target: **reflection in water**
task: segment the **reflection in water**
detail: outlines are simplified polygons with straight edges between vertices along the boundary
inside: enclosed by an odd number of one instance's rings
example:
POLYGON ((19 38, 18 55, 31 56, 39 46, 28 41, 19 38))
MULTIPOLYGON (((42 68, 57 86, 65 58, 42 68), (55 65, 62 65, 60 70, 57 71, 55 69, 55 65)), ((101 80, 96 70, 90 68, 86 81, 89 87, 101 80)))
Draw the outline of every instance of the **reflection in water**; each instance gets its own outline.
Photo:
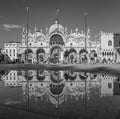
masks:
POLYGON ((61 104, 66 100, 68 96, 72 97, 76 97, 75 98, 77 101, 79 97, 82 98, 85 96, 85 87, 86 85, 87 97, 89 100, 90 96, 90 89, 92 88, 96 88, 96 94, 97 92, 100 96, 100 97, 109 95, 110 96, 115 94, 119 94, 119 90, 115 89, 120 87, 120 82, 117 76, 101 74, 93 74, 82 72, 78 73, 80 72, 64 71, 47 71, 41 70, 37 71, 33 70, 23 71, 19 71, 11 70, 7 75, 3 75, 2 77, 2 81, 3 81, 5 86, 12 87, 22 87, 24 97, 26 94, 27 96, 26 92, 27 94, 26 90, 28 81, 29 81, 29 93, 30 99, 33 95, 36 98, 41 98, 41 100, 43 96, 46 95, 52 103, 57 105, 56 97, 59 95, 59 98, 62 97, 60 101, 61 103, 59 104, 61 104))
MULTIPOLYGON (((59 106, 63 107, 71 102, 81 103, 82 99, 83 100, 85 101, 80 105, 84 104, 85 108, 84 107, 86 113, 87 111, 87 102, 92 102, 90 101, 94 98, 93 93, 96 97, 100 97, 100 100, 102 97, 106 97, 110 96, 114 97, 114 95, 120 95, 120 80, 119 76, 112 75, 108 74, 95 74, 82 72, 64 71, 56 71, 36 70, 18 71, 12 70, 6 75, 4 72, 2 75, 2 83, 3 81, 5 87, 21 87, 22 91, 22 94, 24 102, 30 101, 34 100, 36 102, 43 101, 47 102, 45 103, 51 102, 49 103, 55 105, 56 108, 60 108, 59 106)), ((8 104, 8 103, 9 102, 5 103, 8 104)), ((58 112, 60 111, 59 109, 58 112)))

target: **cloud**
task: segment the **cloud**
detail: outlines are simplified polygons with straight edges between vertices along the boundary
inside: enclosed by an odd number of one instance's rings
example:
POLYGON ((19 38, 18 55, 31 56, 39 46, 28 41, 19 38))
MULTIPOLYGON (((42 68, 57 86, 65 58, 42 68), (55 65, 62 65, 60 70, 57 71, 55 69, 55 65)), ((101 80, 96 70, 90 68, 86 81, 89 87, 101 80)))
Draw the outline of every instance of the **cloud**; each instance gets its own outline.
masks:
POLYGON ((16 29, 21 29, 23 27, 21 25, 11 24, 2 24, 4 25, 0 25, 0 29, 2 29, 6 31, 10 31, 16 29))

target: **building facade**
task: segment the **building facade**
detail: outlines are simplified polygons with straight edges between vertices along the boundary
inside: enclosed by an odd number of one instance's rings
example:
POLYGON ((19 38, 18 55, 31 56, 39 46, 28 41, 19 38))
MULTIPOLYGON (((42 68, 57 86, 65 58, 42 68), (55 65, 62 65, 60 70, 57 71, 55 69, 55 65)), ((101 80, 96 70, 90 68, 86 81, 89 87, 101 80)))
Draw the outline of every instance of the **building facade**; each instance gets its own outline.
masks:
POLYGON ((5 52, 10 56, 11 60, 18 58, 23 62, 35 63, 44 63, 48 62, 55 63, 73 63, 92 62, 110 63, 114 63, 116 60, 116 53, 114 42, 114 34, 112 33, 105 33, 101 31, 95 38, 95 40, 91 39, 91 33, 89 27, 86 32, 86 33, 82 31, 80 33, 77 25, 74 31, 68 32, 67 27, 64 27, 58 23, 57 19, 54 24, 48 28, 47 27, 44 34, 42 30, 43 29, 39 30, 35 25, 33 32, 32 33, 29 29, 28 36, 27 38, 27 31, 23 26, 22 37, 22 41, 19 43, 5 43, 4 48, 5 52))
POLYGON ((13 60, 18 58, 18 51, 19 53, 21 43, 19 42, 7 42, 9 43, 5 43, 4 46, 4 53, 8 55, 12 61, 13 61, 13 60))
POLYGON ((26 62, 25 61, 27 56, 28 61, 33 63, 37 63, 37 62, 41 63, 45 61, 49 58, 49 61, 54 63, 55 62, 63 62, 63 60, 68 58, 69 60, 69 62, 73 62, 81 57, 82 58, 84 53, 90 52, 91 49, 96 49, 96 43, 91 41, 90 38, 90 31, 88 28, 86 39, 85 38, 85 33, 82 31, 80 32, 79 33, 77 25, 74 32, 68 33, 67 27, 64 28, 62 25, 58 24, 58 21, 55 21, 55 24, 51 25, 49 29, 47 27, 44 35, 42 31, 43 30, 38 30, 35 26, 33 33, 29 32, 28 36, 28 40, 26 40, 26 31, 27 30, 23 29, 23 35, 21 45, 21 51, 22 57, 21 55, 22 61, 26 62))
POLYGON ((96 37, 97 45, 97 50, 98 48, 97 52, 101 60, 99 60, 103 63, 115 63, 116 61, 116 52, 114 44, 115 40, 114 42, 114 33, 106 33, 101 31, 96 37))

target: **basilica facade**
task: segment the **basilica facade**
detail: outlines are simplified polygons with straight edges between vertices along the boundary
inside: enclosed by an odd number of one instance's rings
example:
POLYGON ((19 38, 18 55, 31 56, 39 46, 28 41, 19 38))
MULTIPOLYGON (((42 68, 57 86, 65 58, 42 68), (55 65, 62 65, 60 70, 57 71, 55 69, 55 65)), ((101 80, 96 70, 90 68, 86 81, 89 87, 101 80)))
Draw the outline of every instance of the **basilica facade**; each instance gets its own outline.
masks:
POLYGON ((86 32, 81 31, 81 33, 76 25, 75 29, 70 31, 65 27, 58 23, 57 19, 54 24, 49 27, 48 26, 43 34, 42 28, 41 30, 36 27, 38 26, 35 26, 33 31, 29 30, 29 32, 27 32, 26 28, 23 27, 22 34, 22 38, 21 42, 17 43, 13 42, 5 43, 4 46, 4 52, 12 59, 10 60, 19 59, 21 63, 22 62, 26 62, 36 64, 36 63, 40 64, 45 63, 73 63, 71 64, 78 63, 86 63, 93 62, 106 63, 110 63, 119 62, 120 56, 118 52, 118 46, 115 45, 116 41, 118 41, 115 36, 114 33, 108 33, 102 32, 102 31, 98 34, 92 40, 90 29, 88 28, 86 32))
POLYGON ((75 28, 74 33, 71 29, 71 33, 68 33, 67 27, 64 27, 58 23, 57 19, 54 24, 48 28, 47 27, 45 33, 42 32, 42 30, 38 30, 36 26, 35 27, 33 32, 29 31, 28 36, 28 41, 26 38, 26 31, 23 27, 22 40, 20 49, 19 54, 21 54, 21 60, 25 62, 27 57, 28 62, 35 63, 39 63, 48 62, 46 61, 53 63, 68 62, 72 63, 74 62, 78 62, 88 60, 87 57, 88 54, 91 50, 96 51, 97 49, 97 45, 95 41, 91 41, 91 37, 90 36, 91 34, 89 28, 88 29, 86 34, 86 36, 84 31, 79 32, 78 27, 75 28))

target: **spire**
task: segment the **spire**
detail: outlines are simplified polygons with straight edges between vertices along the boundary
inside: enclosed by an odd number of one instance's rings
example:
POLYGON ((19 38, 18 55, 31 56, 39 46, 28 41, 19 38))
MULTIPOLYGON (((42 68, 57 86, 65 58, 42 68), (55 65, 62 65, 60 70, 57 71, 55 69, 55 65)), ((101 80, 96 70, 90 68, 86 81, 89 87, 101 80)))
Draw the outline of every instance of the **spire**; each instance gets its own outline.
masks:
POLYGON ((78 32, 78 26, 76 25, 75 33, 76 32, 78 32))
POLYGON ((59 16, 58 17, 59 14, 59 9, 57 9, 56 14, 56 19, 55 24, 58 24, 59 20, 59 17, 58 19, 59 16))
POLYGON ((26 37, 27 31, 23 25, 22 32, 22 38, 25 39, 26 37))
POLYGON ((90 35, 91 34, 90 29, 88 26, 87 35, 90 35))
POLYGON ((23 25, 22 33, 25 34, 25 27, 23 25))
POLYGON ((36 32, 38 30, 36 25, 35 23, 34 32, 36 32))
POLYGON ((55 22, 55 24, 58 24, 58 19, 56 19, 55 22))
POLYGON ((46 31, 45 29, 46 35, 48 32, 48 27, 46 27, 46 31))

